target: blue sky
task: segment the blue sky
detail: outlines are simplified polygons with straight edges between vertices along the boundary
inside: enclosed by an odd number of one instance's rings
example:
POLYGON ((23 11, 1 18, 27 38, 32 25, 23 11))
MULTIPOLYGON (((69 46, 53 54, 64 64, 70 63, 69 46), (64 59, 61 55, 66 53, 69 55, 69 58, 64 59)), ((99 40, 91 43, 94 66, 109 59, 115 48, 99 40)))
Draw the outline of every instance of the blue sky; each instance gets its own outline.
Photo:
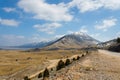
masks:
POLYGON ((0 0, 0 46, 9 46, 18 45, 35 42, 39 42, 45 40, 49 40, 68 34, 76 32, 76 33, 83 32, 91 36, 96 39, 100 40, 101 41, 105 41, 116 38, 116 37, 120 36, 120 0, 107 0, 107 3, 106 0, 0 0))

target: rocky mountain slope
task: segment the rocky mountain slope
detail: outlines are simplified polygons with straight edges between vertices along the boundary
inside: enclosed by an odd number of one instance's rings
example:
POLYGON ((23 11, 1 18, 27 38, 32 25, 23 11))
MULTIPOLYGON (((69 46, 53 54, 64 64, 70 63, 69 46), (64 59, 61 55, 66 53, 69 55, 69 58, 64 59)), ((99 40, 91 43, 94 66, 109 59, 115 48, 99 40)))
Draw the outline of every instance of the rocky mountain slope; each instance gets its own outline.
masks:
POLYGON ((37 43, 32 43, 19 46, 17 47, 22 48, 40 48, 55 49, 66 49, 70 48, 68 49, 73 48, 81 48, 85 47, 92 46, 96 45, 99 41, 95 39, 84 33, 80 32, 79 33, 75 33, 69 34, 57 39, 49 41, 44 41, 37 43))
POLYGON ((64 47, 64 49, 68 48, 66 49, 70 48, 68 49, 73 48, 82 48, 90 46, 92 46, 96 45, 99 41, 95 39, 84 33, 78 32, 80 33, 74 33, 67 35, 64 36, 54 42, 45 48, 51 48, 49 49, 53 48, 51 49, 57 49, 58 48, 63 49, 64 47))
POLYGON ((101 43, 100 42, 97 46, 99 47, 97 48, 107 49, 111 51, 120 52, 120 44, 119 39, 115 39, 108 41, 101 43))

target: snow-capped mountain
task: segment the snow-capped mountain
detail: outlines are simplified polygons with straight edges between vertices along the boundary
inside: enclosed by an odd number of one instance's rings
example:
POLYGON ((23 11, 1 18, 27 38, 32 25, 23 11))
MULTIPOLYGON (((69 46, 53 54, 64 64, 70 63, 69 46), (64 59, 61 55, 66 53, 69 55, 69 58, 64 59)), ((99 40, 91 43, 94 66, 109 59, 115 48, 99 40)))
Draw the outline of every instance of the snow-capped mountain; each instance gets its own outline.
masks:
POLYGON ((19 48, 44 48, 42 47, 49 48, 55 48, 53 49, 60 48, 81 48, 85 47, 92 46, 98 43, 99 41, 95 39, 84 33, 80 32, 79 33, 77 32, 78 33, 73 33, 69 34, 57 39, 49 41, 44 41, 37 43, 32 43, 19 46, 19 48))
POLYGON ((66 35, 57 40, 50 45, 46 47, 48 48, 82 48, 90 46, 96 45, 99 41, 95 39, 84 33, 80 32, 78 33, 74 33, 66 35))

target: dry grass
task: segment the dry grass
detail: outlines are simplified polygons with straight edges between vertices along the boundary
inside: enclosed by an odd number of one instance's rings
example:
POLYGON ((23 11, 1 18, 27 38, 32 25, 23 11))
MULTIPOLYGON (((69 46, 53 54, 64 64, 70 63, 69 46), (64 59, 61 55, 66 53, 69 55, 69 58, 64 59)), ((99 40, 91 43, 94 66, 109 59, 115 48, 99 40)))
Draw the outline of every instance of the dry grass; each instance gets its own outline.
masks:
POLYGON ((120 63, 119 65, 120 60, 120 56, 119 56, 120 54, 119 53, 115 53, 107 51, 99 51, 98 53, 94 53, 94 52, 81 59, 75 63, 73 63, 69 66, 65 68, 59 72, 56 73, 57 77, 56 75, 52 80, 58 80, 56 79, 64 80, 62 79, 67 80, 71 80, 69 79, 74 80, 120 80, 120 63))
POLYGON ((47 51, 31 52, 26 52, 15 50, 0 50, 0 76, 4 75, 8 75, 24 69, 30 66, 40 66, 38 65, 42 64, 48 60, 57 59, 59 59, 64 58, 68 56, 69 57, 76 54, 80 54, 82 52, 78 50, 61 50, 51 51, 47 51))

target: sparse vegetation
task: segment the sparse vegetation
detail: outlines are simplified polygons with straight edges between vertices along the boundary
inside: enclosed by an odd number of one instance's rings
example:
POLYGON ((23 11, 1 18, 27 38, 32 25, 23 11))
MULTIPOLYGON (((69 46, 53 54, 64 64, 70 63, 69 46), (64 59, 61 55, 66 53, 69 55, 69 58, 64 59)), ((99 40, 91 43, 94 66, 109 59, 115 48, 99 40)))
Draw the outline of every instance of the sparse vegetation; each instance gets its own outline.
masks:
POLYGON ((41 78, 42 77, 42 73, 39 73, 38 78, 41 78))
POLYGON ((51 68, 51 71, 53 71, 53 68, 51 68))
POLYGON ((43 78, 48 77, 49 77, 49 70, 46 68, 43 73, 43 78))
POLYGON ((77 56, 77 60, 81 59, 79 58, 81 57, 77 56))
POLYGON ((26 77, 25 75, 24 80, 30 80, 27 75, 26 77))
MULTIPOLYGON (((73 55, 75 55, 83 52, 79 50, 80 51, 76 50, 47 50, 49 51, 45 50, 41 50, 37 52, 35 51, 36 52, 31 51, 33 52, 30 51, 30 52, 15 50, 0 50, 0 56, 1 54, 0 62, 0 66, 1 64, 0 69, 0 74, 1 76, 8 75, 12 74, 21 70, 23 70, 30 67, 31 66, 40 66, 42 63, 48 60, 55 59, 61 59, 61 57, 67 56, 69 57, 73 55), (47 56, 47 60, 46 59, 47 56), (19 61, 19 65, 18 63, 19 61), (28 66, 29 64, 30 66, 28 66)), ((34 71, 34 68, 33 68, 29 71, 34 71)), ((41 68, 42 69, 43 69, 42 65, 41 68)), ((32 72, 31 73, 32 75, 32 72)))
POLYGON ((61 70, 60 69, 65 67, 65 63, 61 60, 58 62, 57 69, 57 70, 61 70))
POLYGON ((86 51, 87 54, 90 52, 86 51))
POLYGON ((84 54, 82 54, 82 57, 84 57, 84 54))
POLYGON ((94 69, 90 66, 89 66, 85 67, 86 72, 87 71, 90 71, 94 69))
POLYGON ((65 66, 66 64, 66 66, 70 64, 70 59, 66 59, 65 66))
POLYGON ((117 41, 117 43, 120 43, 120 38, 118 36, 117 41))
POLYGON ((77 59, 73 58, 73 62, 74 61, 77 59))

